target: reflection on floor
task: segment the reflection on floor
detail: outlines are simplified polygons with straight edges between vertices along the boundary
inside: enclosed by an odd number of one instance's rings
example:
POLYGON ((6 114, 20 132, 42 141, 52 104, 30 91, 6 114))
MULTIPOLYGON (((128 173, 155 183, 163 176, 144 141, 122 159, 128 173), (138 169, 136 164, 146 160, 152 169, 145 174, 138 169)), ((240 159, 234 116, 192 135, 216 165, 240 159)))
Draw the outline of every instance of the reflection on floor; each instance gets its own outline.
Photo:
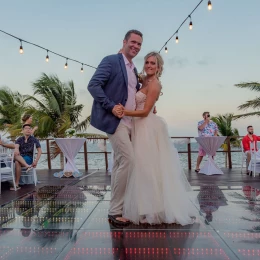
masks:
POLYGON ((67 259, 123 259, 160 259, 164 260, 173 259, 260 259, 260 188, 256 186, 227 186, 205 185, 194 187, 194 194, 197 198, 198 217, 193 225, 183 227, 177 224, 167 225, 133 225, 123 228, 114 227, 107 219, 107 211, 109 206, 110 192, 110 186, 85 185, 84 182, 75 182, 69 185, 55 186, 45 186, 1 206, 0 210, 0 259, 67 259))

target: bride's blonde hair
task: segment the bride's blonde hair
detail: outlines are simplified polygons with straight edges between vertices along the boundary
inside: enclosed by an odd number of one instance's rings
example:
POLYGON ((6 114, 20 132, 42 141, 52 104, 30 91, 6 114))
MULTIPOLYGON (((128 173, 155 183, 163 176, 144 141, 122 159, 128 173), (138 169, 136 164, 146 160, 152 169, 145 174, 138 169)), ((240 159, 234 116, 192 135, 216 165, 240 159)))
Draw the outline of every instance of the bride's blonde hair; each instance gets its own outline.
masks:
MULTIPOLYGON (((163 67, 164 63, 162 56, 157 52, 152 52, 148 53, 144 58, 144 62, 145 60, 144 64, 142 74, 145 75, 144 70, 145 72, 144 68, 146 60, 150 57, 155 57, 156 59, 156 64, 158 68, 158 70, 156 74, 156 76, 160 83, 161 85, 160 79, 159 81, 159 77, 161 77, 163 71, 163 67)), ((160 95, 163 95, 163 93, 162 91, 160 95)), ((161 86, 162 88, 162 85, 161 86)))
POLYGON ((159 77, 161 77, 163 71, 163 67, 164 63, 163 59, 159 53, 157 52, 152 52, 148 53, 144 58, 144 62, 143 71, 144 73, 144 68, 146 60, 150 57, 154 57, 156 58, 156 62, 158 69, 157 74, 156 72, 156 76, 159 80, 159 77))

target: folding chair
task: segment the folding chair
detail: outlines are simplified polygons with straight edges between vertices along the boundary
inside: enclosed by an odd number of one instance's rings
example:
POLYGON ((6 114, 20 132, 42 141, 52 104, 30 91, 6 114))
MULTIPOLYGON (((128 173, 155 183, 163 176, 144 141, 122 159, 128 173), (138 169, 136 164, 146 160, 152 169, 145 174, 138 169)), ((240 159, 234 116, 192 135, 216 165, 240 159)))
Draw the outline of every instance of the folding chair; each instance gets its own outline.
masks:
POLYGON ((1 193, 1 183, 7 181, 11 180, 16 191, 15 179, 14 170, 14 150, 12 149, 8 149, 6 148, 4 153, 2 153, 0 154, 0 158, 1 166, 4 166, 0 168, 0 195, 1 193))

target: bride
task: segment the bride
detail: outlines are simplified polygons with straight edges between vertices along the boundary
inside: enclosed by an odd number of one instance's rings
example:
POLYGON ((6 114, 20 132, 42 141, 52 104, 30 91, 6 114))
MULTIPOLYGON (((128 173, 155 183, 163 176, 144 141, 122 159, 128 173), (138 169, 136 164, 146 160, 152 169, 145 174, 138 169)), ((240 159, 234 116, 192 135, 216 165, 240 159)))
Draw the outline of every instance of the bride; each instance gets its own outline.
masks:
POLYGON ((163 119, 153 113, 154 106, 160 95, 162 86, 159 80, 163 70, 163 60, 159 53, 151 52, 145 58, 144 71, 146 76, 142 77, 142 88, 136 93, 136 111, 125 110, 123 106, 123 116, 129 116, 134 117, 132 139, 135 157, 135 165, 132 173, 128 178, 124 202, 123 217, 136 224, 143 223, 155 224, 166 223, 177 223, 183 225, 193 224, 198 211, 190 200, 187 192, 192 190, 189 184, 180 164, 180 160, 176 148, 172 146, 168 133, 167 126, 163 119))

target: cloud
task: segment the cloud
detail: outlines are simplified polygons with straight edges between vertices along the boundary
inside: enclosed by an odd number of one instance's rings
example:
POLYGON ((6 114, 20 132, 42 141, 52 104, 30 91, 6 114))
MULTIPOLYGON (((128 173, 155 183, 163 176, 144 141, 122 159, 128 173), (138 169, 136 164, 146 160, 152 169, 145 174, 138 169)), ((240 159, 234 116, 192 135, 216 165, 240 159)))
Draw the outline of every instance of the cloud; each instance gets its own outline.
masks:
POLYGON ((83 95, 87 94, 88 92, 87 88, 85 89, 81 88, 77 91, 80 96, 83 95))
POLYGON ((138 56, 133 60, 135 64, 136 65, 143 66, 144 62, 144 57, 142 56, 138 56))
POLYGON ((220 84, 217 84, 217 87, 220 88, 224 88, 224 85, 220 84))
POLYGON ((180 68, 186 67, 189 63, 188 59, 183 57, 175 56, 171 58, 168 61, 169 66, 180 68))
POLYGON ((210 64, 211 62, 211 58, 207 57, 205 57, 197 61, 197 64, 201 66, 206 66, 210 64))

